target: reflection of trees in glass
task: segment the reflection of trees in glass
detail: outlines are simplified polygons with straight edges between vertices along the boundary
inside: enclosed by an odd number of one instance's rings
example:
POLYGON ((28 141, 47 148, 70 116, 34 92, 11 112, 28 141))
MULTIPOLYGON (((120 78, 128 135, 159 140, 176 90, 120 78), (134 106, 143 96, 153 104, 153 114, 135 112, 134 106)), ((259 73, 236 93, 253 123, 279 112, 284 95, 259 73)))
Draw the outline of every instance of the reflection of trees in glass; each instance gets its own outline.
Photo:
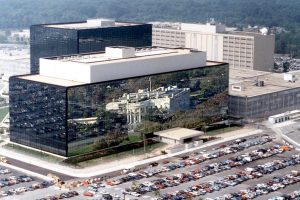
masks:
POLYGON ((156 108, 150 108, 148 109, 146 115, 142 118, 145 118, 142 120, 146 120, 150 121, 163 123, 165 122, 169 119, 170 115, 170 113, 166 110, 159 109, 155 107, 156 108))
POLYGON ((127 137, 127 133, 125 136, 123 133, 116 129, 112 129, 111 132, 104 137, 95 139, 94 146, 95 150, 98 150, 111 147, 116 146, 123 142, 127 137))
POLYGON ((136 129, 136 131, 147 134, 147 133, 151 133, 162 130, 163 129, 163 125, 162 123, 146 120, 144 120, 136 129))
MULTIPOLYGON (((147 110, 146 114, 142 116, 142 123, 135 127, 135 130, 143 133, 149 133, 173 127, 199 128, 210 123, 218 121, 224 117, 222 112, 227 106, 228 82, 228 66, 216 66, 202 68, 181 72, 175 72, 151 76, 151 85, 152 89, 176 85, 180 88, 190 88, 190 104, 191 109, 185 110, 178 110, 171 113, 165 110, 155 108, 151 108, 147 110)), ((77 87, 68 90, 68 119, 96 117, 96 123, 91 125, 73 124, 69 124, 69 140, 81 140, 85 138, 95 138, 94 147, 98 149, 105 148, 119 144, 128 136, 127 118, 125 113, 114 111, 106 111, 106 104, 121 97, 125 93, 135 93, 140 89, 150 88, 149 76, 142 77, 119 81, 113 81, 109 82, 77 87)))
POLYGON ((98 107, 101 106, 101 102, 103 105, 103 102, 105 98, 106 91, 106 87, 103 87, 102 84, 97 84, 93 85, 83 86, 68 89, 68 118, 74 118, 91 117, 95 116, 95 112, 96 112, 98 107))
POLYGON ((102 109, 97 111, 97 123, 99 127, 99 130, 103 131, 104 133, 108 133, 112 131, 113 130, 116 132, 123 133, 127 132, 127 119, 125 115, 120 114, 113 112, 106 111, 102 109))
POLYGON ((200 104, 194 109, 186 110, 181 110, 174 113, 169 119, 162 123, 155 121, 143 121, 139 127, 138 130, 144 133, 149 133, 169 128, 177 127, 194 128, 200 128, 205 125, 219 121, 226 116, 222 108, 226 108, 227 104, 228 96, 228 92, 226 89, 225 91, 216 95, 212 97, 200 104))
POLYGON ((228 77, 229 75, 228 66, 219 66, 217 67, 209 67, 192 70, 187 73, 185 72, 176 72, 176 75, 170 74, 165 74, 156 76, 152 76, 152 83, 161 83, 161 86, 170 82, 180 84, 184 87, 189 87, 191 91, 191 105, 192 109, 186 110, 179 110, 171 115, 166 114, 162 115, 154 109, 150 109, 144 119, 145 119, 136 130, 146 133, 148 133, 164 129, 175 127, 197 128, 220 120, 224 117, 224 110, 226 110, 228 97, 228 77))
POLYGON ((81 140, 86 138, 95 137, 102 137, 105 141, 107 136, 109 138, 115 136, 116 142, 118 138, 121 139, 125 137, 127 137, 127 124, 126 117, 123 115, 117 113, 105 111, 106 110, 100 110, 102 111, 97 111, 97 114, 96 119, 94 123, 85 123, 73 121, 69 121, 68 126, 69 141, 75 140, 77 139, 81 140))
POLYGON ((179 88, 189 87, 188 86, 189 77, 187 72, 172 72, 174 73, 169 73, 160 75, 156 75, 152 76, 152 82, 153 88, 164 87, 166 87, 170 85, 178 85, 179 88))

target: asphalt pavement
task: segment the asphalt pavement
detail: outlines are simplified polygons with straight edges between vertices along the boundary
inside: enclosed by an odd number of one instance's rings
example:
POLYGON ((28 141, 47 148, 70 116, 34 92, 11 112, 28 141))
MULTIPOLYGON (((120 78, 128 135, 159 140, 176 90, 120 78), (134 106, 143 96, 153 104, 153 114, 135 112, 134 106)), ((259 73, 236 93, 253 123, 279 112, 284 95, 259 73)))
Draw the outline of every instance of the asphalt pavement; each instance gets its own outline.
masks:
POLYGON ((50 173, 54 174, 58 176, 64 181, 66 181, 74 179, 75 177, 60 173, 58 173, 58 172, 43 168, 43 166, 38 166, 23 162, 19 160, 14 159, 7 157, 6 158, 8 161, 8 163, 14 166, 25 169, 29 171, 33 171, 33 172, 47 176, 50 173))

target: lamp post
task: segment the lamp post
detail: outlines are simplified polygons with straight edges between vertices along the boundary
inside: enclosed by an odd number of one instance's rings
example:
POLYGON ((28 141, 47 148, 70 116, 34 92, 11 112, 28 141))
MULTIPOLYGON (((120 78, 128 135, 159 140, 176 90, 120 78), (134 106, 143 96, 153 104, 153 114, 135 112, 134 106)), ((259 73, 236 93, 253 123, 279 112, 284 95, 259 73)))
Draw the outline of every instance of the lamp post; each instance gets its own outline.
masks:
POLYGON ((145 133, 143 133, 144 147, 144 154, 146 151, 146 144, 145 133))

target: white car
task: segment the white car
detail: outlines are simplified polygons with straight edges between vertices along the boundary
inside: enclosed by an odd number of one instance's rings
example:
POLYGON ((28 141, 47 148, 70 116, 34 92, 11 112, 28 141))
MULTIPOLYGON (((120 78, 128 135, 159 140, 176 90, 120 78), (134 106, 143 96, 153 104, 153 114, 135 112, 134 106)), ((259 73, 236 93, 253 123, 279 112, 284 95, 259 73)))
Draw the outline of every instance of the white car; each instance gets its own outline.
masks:
POLYGON ((2 196, 8 196, 8 193, 4 191, 0 191, 0 196, 4 197, 2 196))
POLYGON ((16 193, 22 193, 27 191, 28 190, 24 187, 19 187, 21 188, 17 188, 16 191, 15 189, 16 193))
POLYGON ((131 192, 130 195, 132 195, 136 197, 140 197, 142 195, 136 192, 131 192))

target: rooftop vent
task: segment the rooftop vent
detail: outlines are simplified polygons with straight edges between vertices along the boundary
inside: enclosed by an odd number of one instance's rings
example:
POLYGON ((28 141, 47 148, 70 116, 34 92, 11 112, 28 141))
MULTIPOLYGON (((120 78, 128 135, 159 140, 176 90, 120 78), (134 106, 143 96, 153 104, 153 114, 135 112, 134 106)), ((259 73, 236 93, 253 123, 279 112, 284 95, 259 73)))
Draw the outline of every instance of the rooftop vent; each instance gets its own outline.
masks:
POLYGON ((114 47, 106 47, 105 49, 105 53, 107 57, 114 58, 128 58, 135 57, 135 48, 131 47, 120 46, 116 46, 114 47))
POLYGON ((260 87, 264 87, 265 84, 264 81, 260 81, 262 80, 258 81, 257 80, 256 86, 260 87))
POLYGON ((106 27, 115 26, 115 21, 111 19, 88 19, 87 22, 88 25, 93 26, 106 27))
POLYGON ((264 35, 268 35, 268 28, 264 27, 260 29, 261 34, 264 35))
POLYGON ((243 90, 244 89, 242 85, 232 85, 231 88, 233 91, 238 91, 239 92, 243 90))

